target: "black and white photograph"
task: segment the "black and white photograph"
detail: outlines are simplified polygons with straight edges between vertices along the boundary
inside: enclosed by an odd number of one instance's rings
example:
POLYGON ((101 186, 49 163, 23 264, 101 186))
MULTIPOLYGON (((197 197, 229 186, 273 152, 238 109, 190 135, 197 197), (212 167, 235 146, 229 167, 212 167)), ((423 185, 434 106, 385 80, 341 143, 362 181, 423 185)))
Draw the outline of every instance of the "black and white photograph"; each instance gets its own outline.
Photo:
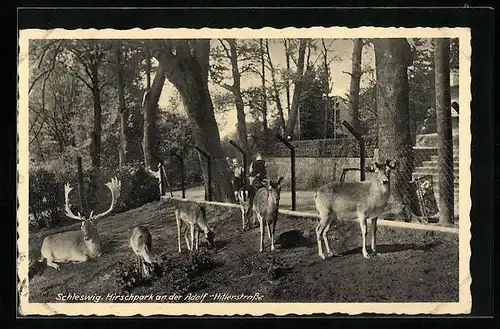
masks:
POLYGON ((247 29, 21 30, 19 40, 19 154, 18 265, 20 312, 24 315, 153 315, 310 314, 314 313, 465 314, 471 310, 470 275, 470 110, 471 94, 470 61, 471 49, 469 28, 364 28, 316 27, 299 29, 247 29))

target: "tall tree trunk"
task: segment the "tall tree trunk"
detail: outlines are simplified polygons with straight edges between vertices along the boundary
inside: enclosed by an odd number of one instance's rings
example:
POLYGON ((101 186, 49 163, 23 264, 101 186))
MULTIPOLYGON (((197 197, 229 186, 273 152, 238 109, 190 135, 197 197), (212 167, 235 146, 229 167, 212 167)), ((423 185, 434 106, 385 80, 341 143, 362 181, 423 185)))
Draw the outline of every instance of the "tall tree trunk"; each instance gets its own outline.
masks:
POLYGON ((326 94, 326 105, 324 110, 323 131, 323 138, 325 139, 327 138, 328 130, 329 114, 331 106, 330 101, 329 95, 330 91, 330 73, 328 59, 328 49, 325 44, 324 39, 321 39, 323 50, 323 58, 324 80, 325 86, 324 91, 325 96, 326 94))
POLYGON ((250 151, 248 140, 245 115, 244 108, 244 104, 241 92, 241 75, 239 71, 238 64, 238 58, 236 40, 234 39, 227 39, 230 49, 230 60, 232 68, 233 86, 230 86, 230 90, 233 94, 235 100, 235 104, 237 113, 237 125, 238 137, 242 147, 248 152, 250 151))
POLYGON ((448 225, 453 222, 454 210, 454 196, 453 149, 452 136, 450 82, 450 69, 449 65, 450 59, 450 39, 434 39, 435 51, 435 79, 436 101, 436 118, 438 139, 439 177, 439 210, 440 224, 444 225, 448 225))
POLYGON ((157 68, 152 86, 145 96, 144 103, 143 141, 142 143, 145 167, 156 172, 158 164, 156 159, 152 155, 156 148, 157 140, 156 124, 157 120, 158 103, 165 81, 165 70, 161 63, 160 63, 157 68))
POLYGON ((263 131, 266 141, 269 136, 268 127, 268 120, 267 115, 268 117, 267 100, 266 86, 265 79, 265 67, 264 52, 263 41, 261 38, 259 41, 260 45, 261 67, 261 77, 262 93, 263 101, 262 106, 263 120, 263 131))
POLYGON ((292 102, 290 111, 288 119, 286 134, 289 136, 293 136, 294 129, 297 121, 298 114, 298 110, 302 88, 303 81, 304 60, 306 47, 307 43, 307 39, 301 39, 299 47, 299 53, 297 65, 297 70, 294 90, 292 102))
MULTIPOLYGON (((216 201, 235 201, 230 176, 228 165, 221 147, 219 132, 214 113, 213 106, 208 87, 208 77, 210 44, 209 40, 200 39, 192 41, 182 40, 155 42, 159 49, 154 55, 165 68, 166 76, 179 92, 191 123, 193 126, 195 142, 198 147, 208 153, 212 158, 211 177, 213 196, 216 201), (171 51, 175 48, 175 54, 171 51)), ((207 186, 208 175, 206 160, 200 156, 204 178, 207 186)))
POLYGON ((286 125, 284 117, 283 107, 282 106, 278 87, 275 74, 275 70, 270 54, 268 39, 266 39, 265 42, 266 50, 266 54, 268 59, 269 67, 270 65, 271 77, 273 86, 274 94, 274 99, 277 107, 282 133, 285 133, 286 129, 286 125))
POLYGON ((100 97, 100 89, 98 77, 97 72, 97 67, 94 68, 93 76, 95 77, 92 82, 93 84, 92 92, 93 94, 94 116, 94 125, 92 134, 91 155, 91 161, 93 169, 99 169, 101 165, 101 161, 100 157, 101 153, 101 146, 102 124, 102 111, 100 97))
POLYGON ((354 39, 352 57, 352 66, 350 86, 349 99, 348 109, 345 120, 351 124, 355 129, 359 129, 359 95, 361 74, 361 60, 363 44, 363 40, 358 38, 354 39))
POLYGON ((145 57, 146 61, 146 86, 147 90, 150 90, 151 86, 151 51, 148 43, 145 43, 144 48, 145 57))
POLYGON ((411 54, 410 47, 406 39, 395 39, 375 39, 376 77, 378 120, 378 133, 379 161, 384 163, 386 159, 391 159, 399 162, 399 169, 392 172, 391 177, 391 195, 386 212, 387 216, 393 215, 399 218, 410 215, 404 205, 410 206, 414 200, 414 196, 409 186, 413 169, 413 151, 409 121, 409 88, 407 70, 411 60, 411 54))
POLYGON ((119 159, 119 168, 121 168, 125 165, 127 161, 128 143, 128 131, 127 127, 128 121, 128 114, 125 102, 124 87, 123 68, 122 59, 122 55, 120 42, 115 43, 115 52, 117 83, 117 87, 119 103, 120 125, 120 136, 119 159))
MULTIPOLYGON (((284 39, 285 54, 286 64, 287 73, 289 73, 291 68, 290 64, 290 60, 289 45, 287 39, 284 39)), ((290 96, 290 83, 288 77, 285 80, 286 95, 287 105, 287 114, 289 115, 291 107, 290 96)))

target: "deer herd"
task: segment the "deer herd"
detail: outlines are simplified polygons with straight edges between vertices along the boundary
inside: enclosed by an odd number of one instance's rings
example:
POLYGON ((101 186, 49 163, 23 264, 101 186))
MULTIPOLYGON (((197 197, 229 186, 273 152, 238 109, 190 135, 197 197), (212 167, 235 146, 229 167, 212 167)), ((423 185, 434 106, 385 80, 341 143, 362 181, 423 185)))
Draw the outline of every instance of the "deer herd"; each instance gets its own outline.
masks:
MULTIPOLYGON (((327 184, 319 188, 314 195, 314 202, 320 219, 316 229, 316 237, 319 257, 323 259, 333 256, 327 236, 332 223, 336 223, 339 218, 348 219, 357 218, 360 226, 362 239, 362 253, 365 258, 371 258, 366 248, 367 220, 370 219, 372 228, 371 251, 376 254, 377 219, 388 203, 390 192, 390 172, 397 167, 397 163, 388 160, 384 163, 376 163, 365 168, 371 174, 369 180, 360 182, 336 182, 327 184), (326 256, 323 249, 323 242, 326 249, 326 256)), ((97 226, 98 220, 111 212, 115 207, 120 194, 121 182, 114 178, 106 185, 111 193, 111 204, 108 210, 98 215, 91 214, 87 219, 79 213, 75 215, 70 209, 69 194, 72 190, 69 184, 65 184, 65 208, 67 217, 81 221, 81 230, 71 231, 49 235, 42 242, 40 263, 46 258, 47 265, 59 270, 59 263, 72 262, 85 262, 101 255, 100 240, 97 226)), ((247 226, 255 227, 258 221, 260 228, 259 252, 263 252, 265 231, 267 230, 271 251, 275 251, 274 238, 280 200, 282 176, 277 181, 265 180, 262 187, 244 186, 235 193, 241 210, 242 232, 247 226)), ((180 235, 184 235, 188 251, 197 250, 199 246, 199 236, 202 231, 209 249, 214 246, 215 230, 208 225, 205 206, 192 201, 181 201, 175 211, 178 241, 178 253, 182 252, 180 235)), ((154 263, 152 252, 152 237, 147 227, 141 225, 133 228, 129 241, 130 247, 136 256, 137 264, 143 276, 147 277, 151 275, 154 263)))

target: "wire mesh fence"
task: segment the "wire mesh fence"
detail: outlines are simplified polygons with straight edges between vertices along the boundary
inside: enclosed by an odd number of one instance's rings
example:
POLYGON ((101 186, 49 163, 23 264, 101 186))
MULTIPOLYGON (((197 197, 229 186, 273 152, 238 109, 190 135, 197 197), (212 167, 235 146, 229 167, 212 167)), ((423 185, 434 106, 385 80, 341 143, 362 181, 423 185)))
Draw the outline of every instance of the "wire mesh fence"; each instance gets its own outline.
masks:
MULTIPOLYGON (((355 139, 346 137, 333 140, 312 140, 291 142, 295 155, 295 162, 292 166, 291 152, 278 143, 268 148, 264 155, 267 178, 273 180, 283 176, 280 208, 291 209, 294 203, 292 187, 292 170, 295 170, 295 202, 297 211, 315 211, 314 198, 315 191, 320 187, 330 182, 359 182, 362 178, 358 144, 355 139)), ((458 218, 458 197, 459 193, 458 182, 458 143, 453 143, 444 148, 447 152, 440 157, 437 143, 429 142, 418 146, 408 145, 393 151, 391 158, 399 164, 398 168, 391 173, 391 203, 402 205, 403 211, 396 220, 418 220, 422 222, 437 222, 441 209, 448 202, 451 206, 450 216, 458 218)), ((184 166, 192 171, 192 175, 200 178, 190 186, 186 186, 186 198, 202 200, 216 197, 223 184, 229 180, 220 178, 234 178, 234 165, 243 166, 243 155, 219 158, 210 158, 210 168, 208 168, 207 158, 199 155, 186 160, 184 166), (212 181, 208 190, 208 176, 212 181)), ((365 164, 369 165, 375 162, 385 163, 385 155, 380 156, 376 141, 369 136, 365 139, 367 146, 365 164)), ((249 168, 253 159, 247 158, 246 178, 250 177, 249 168)), ((369 172, 365 172, 365 181, 373 180, 374 175, 369 172)), ((230 189, 238 189, 236 185, 230 185, 230 189)), ((174 192, 174 196, 180 196, 180 192, 174 192)))

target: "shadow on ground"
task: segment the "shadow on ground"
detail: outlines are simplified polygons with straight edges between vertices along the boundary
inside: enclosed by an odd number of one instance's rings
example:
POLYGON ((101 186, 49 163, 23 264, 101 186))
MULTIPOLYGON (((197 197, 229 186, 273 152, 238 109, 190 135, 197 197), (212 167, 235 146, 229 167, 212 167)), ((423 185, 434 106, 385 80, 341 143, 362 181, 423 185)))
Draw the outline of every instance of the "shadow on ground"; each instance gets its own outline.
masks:
MULTIPOLYGON (((413 243, 405 244, 382 244, 376 246, 378 254, 384 254, 393 253, 411 250, 418 251, 429 251, 438 246, 442 242, 438 241, 434 241, 429 243, 423 244, 417 244, 413 243)), ((356 254, 362 254, 362 247, 358 247, 347 251, 340 255, 344 256, 356 254)))

